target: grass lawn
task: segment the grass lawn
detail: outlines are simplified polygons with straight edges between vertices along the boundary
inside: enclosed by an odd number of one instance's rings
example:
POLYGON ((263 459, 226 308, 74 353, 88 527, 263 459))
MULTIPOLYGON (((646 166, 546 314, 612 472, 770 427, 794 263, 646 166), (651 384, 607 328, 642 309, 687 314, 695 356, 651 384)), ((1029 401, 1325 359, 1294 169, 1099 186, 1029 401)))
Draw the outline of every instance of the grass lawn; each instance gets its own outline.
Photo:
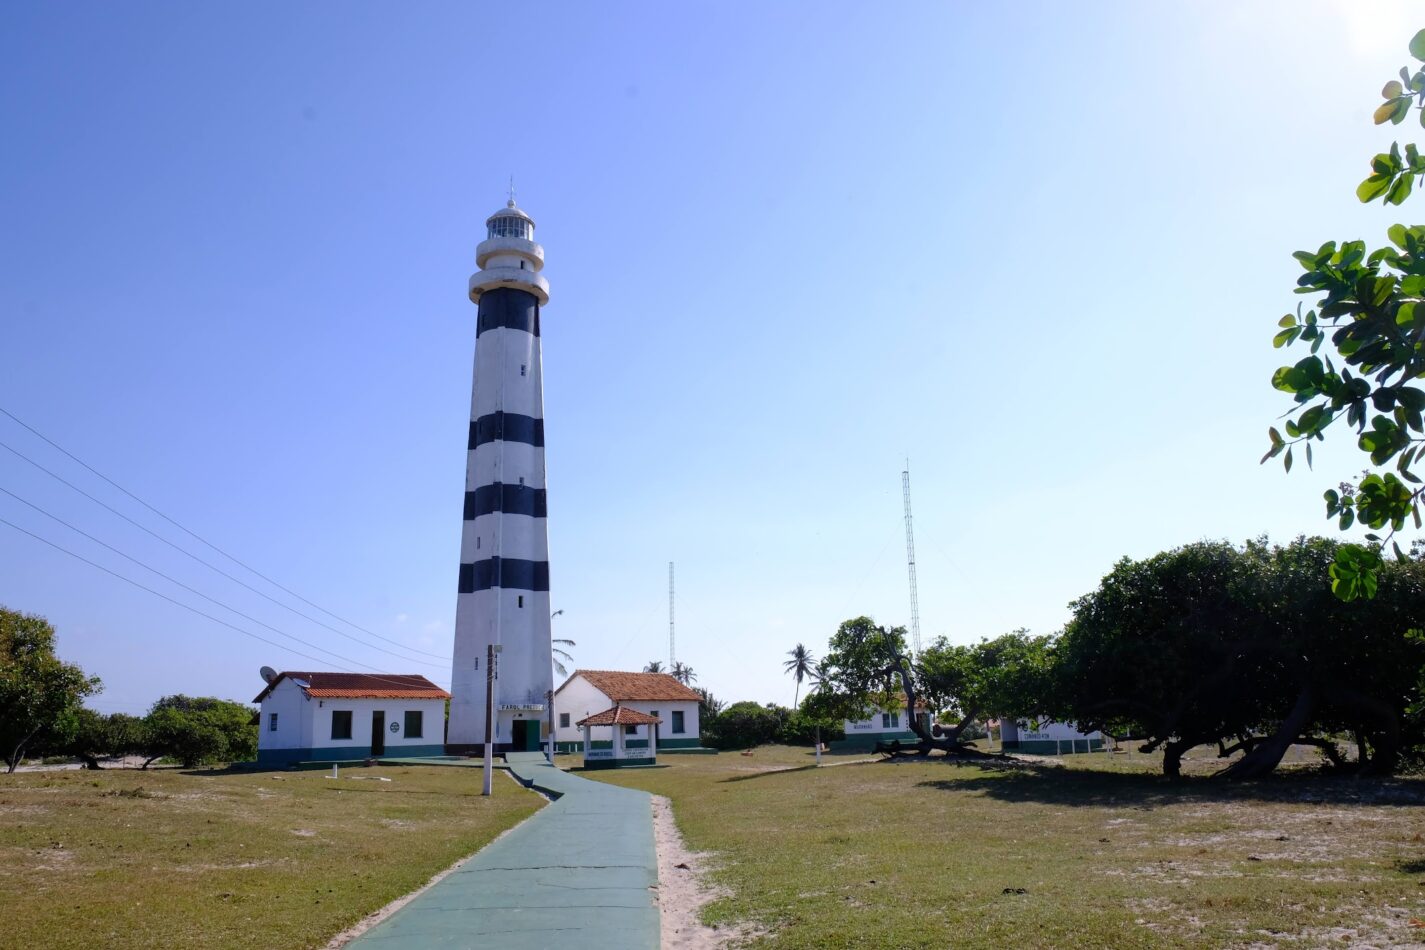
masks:
POLYGON ((1105 755, 1071 757, 1069 766, 1003 770, 929 762, 865 762, 815 769, 802 749, 762 748, 753 755, 661 756, 660 768, 588 772, 587 777, 667 795, 689 847, 715 853, 715 879, 732 893, 707 908, 708 923, 750 921, 763 929, 759 947, 899 947, 1421 946, 1425 937, 1425 781, 1330 780, 1297 774, 1247 786, 1219 786, 1197 777, 1175 787, 1145 772, 1157 759, 1128 762, 1105 755))
POLYGON ((538 809, 543 800, 499 776, 493 798, 480 797, 480 771, 471 767, 345 767, 335 782, 324 772, 186 772, 174 769, 35 772, 0 776, 0 945, 35 948, 317 947, 366 914, 407 893, 538 809))

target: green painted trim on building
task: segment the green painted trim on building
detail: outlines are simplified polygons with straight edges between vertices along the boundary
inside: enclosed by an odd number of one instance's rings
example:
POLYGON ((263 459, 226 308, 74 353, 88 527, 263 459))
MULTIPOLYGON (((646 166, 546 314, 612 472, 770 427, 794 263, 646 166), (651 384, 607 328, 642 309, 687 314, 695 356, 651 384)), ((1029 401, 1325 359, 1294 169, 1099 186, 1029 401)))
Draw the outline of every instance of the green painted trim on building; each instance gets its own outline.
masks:
POLYGON ((664 737, 660 735, 657 747, 659 751, 686 748, 700 748, 700 741, 697 737, 689 738, 684 738, 664 737))
MULTIPOLYGON (((702 749, 698 738, 659 738, 656 750, 660 753, 664 751, 674 752, 682 749, 695 750, 702 749)), ((556 742, 556 752, 579 753, 585 749, 582 740, 556 742)), ((593 740, 589 746, 594 749, 612 749, 611 740, 593 740)), ((646 739, 630 740, 625 743, 625 748, 646 748, 648 744, 646 739)))
POLYGON ((301 763, 335 763, 364 761, 371 758, 377 759, 440 756, 445 755, 445 747, 440 744, 424 745, 388 746, 386 753, 378 756, 371 756, 369 747, 341 747, 274 749, 258 750, 257 766, 280 766, 301 763))
POLYGON ((900 740, 902 744, 915 744, 919 742, 919 738, 914 732, 908 731, 889 733, 877 733, 848 735, 845 739, 831 741, 826 744, 832 752, 869 752, 874 750, 876 743, 900 740))
POLYGON ((1091 739, 1079 738, 1071 740, 1029 740, 1011 741, 1002 743, 1002 751, 1015 752, 1034 755, 1054 755, 1075 753, 1080 754, 1093 751, 1103 751, 1103 740, 1098 738, 1091 739))
POLYGON ((658 749, 659 754, 679 755, 682 754, 698 754, 717 755, 719 750, 699 746, 666 748, 661 742, 658 749))
POLYGON ((602 759, 585 762, 583 768, 587 770, 598 770, 619 768, 644 767, 656 765, 656 758, 640 758, 636 759, 602 759))

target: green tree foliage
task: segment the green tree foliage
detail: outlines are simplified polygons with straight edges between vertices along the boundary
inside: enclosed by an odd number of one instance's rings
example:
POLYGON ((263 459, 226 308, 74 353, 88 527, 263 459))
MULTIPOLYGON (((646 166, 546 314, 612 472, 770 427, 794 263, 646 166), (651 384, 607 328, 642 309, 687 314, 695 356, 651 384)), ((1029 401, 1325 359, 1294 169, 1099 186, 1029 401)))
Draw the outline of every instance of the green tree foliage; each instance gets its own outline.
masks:
POLYGON ((799 706, 800 689, 803 682, 814 674, 815 666, 815 659, 809 650, 802 644, 798 642, 792 650, 788 651, 789 660, 783 662, 784 671, 793 677, 796 685, 793 707, 799 706))
POLYGON ((650 673, 659 673, 664 672, 664 664, 659 660, 653 660, 646 664, 641 672, 650 673))
POLYGON ((702 741, 714 748, 727 749, 742 749, 774 742, 779 738, 786 711, 772 706, 764 706, 752 701, 743 701, 732 704, 713 720, 710 733, 705 731, 702 736, 702 741))
POLYGON ((1340 544, 1315 537, 1277 548, 1259 540, 1239 548, 1226 543, 1195 543, 1141 560, 1122 559, 1096 590, 1073 603, 1074 616, 1053 650, 1053 674, 1044 693, 1047 713, 1085 728, 1144 739, 1144 752, 1162 748, 1164 774, 1178 776, 1183 753, 1197 745, 1217 745, 1220 754, 1247 753, 1222 773, 1231 778, 1251 778, 1271 772, 1291 743, 1314 743, 1339 761, 1333 735, 1353 735, 1362 753, 1353 767, 1362 771, 1389 772, 1419 739, 1410 708, 1419 701, 1419 677, 1425 665, 1425 646, 1400 636, 1399 631, 1425 623, 1425 563, 1409 558, 1381 565, 1376 598, 1345 601, 1331 594, 1327 581, 1340 544))
MULTIPOLYGON (((1396 224, 1387 231, 1392 245, 1370 250, 1363 241, 1327 242, 1314 251, 1299 251, 1294 255, 1303 268, 1296 293, 1317 296, 1315 308, 1282 317, 1273 346, 1307 345, 1311 353, 1292 365, 1279 368, 1272 377, 1273 387, 1294 397, 1296 408, 1287 414, 1284 436, 1275 426, 1269 429, 1270 446, 1262 462, 1279 455, 1290 472, 1296 447, 1302 443, 1308 465, 1312 463, 1311 442, 1323 440, 1326 430, 1340 419, 1354 429, 1358 447, 1378 470, 1394 463, 1394 471, 1368 471, 1358 482, 1325 492, 1327 514, 1345 531, 1358 522, 1368 528, 1367 545, 1342 547, 1330 577, 1334 592, 1345 601, 1374 594, 1386 543, 1400 558, 1404 556, 1393 537, 1409 521, 1421 528, 1422 481, 1416 464, 1425 458, 1425 389, 1413 384, 1425 371, 1425 227, 1396 224)), ((1425 170, 1425 160, 1415 144, 1395 145, 1372 160, 1372 173, 1356 190, 1361 201, 1401 205, 1425 170)), ((1425 126, 1425 69, 1406 67, 1381 90, 1385 102, 1375 111, 1375 123, 1401 123, 1416 105, 1425 126)), ((1425 61, 1424 29, 1409 44, 1411 56, 1425 61)))
POLYGON ((709 690, 699 687, 693 687, 694 691, 700 696, 699 715, 700 729, 711 725, 718 715, 722 712, 726 705, 723 701, 717 699, 709 690))
POLYGON ((38 754, 48 756, 70 756, 81 760, 87 769, 100 769, 102 759, 132 754, 141 754, 144 746, 144 722, 142 718, 120 713, 105 715, 87 708, 82 707, 72 712, 72 720, 68 727, 53 734, 33 750, 38 754))
POLYGON ((829 717, 818 714, 805 705, 801 708, 790 712, 781 722, 779 733, 779 742, 790 745, 806 745, 839 740, 845 738, 845 717, 829 717))
POLYGON ((102 689, 98 677, 87 677, 78 666, 60 661, 54 653, 54 628, 43 618, 0 607, 0 747, 10 773, 17 767, 30 744, 55 745, 65 741, 79 728, 79 712, 83 698, 102 689))
POLYGON ((253 722, 254 712, 249 705, 208 697, 190 697, 179 694, 159 699, 143 721, 141 754, 149 758, 144 767, 159 757, 175 758, 185 767, 218 762, 249 761, 257 756, 257 725, 253 722))

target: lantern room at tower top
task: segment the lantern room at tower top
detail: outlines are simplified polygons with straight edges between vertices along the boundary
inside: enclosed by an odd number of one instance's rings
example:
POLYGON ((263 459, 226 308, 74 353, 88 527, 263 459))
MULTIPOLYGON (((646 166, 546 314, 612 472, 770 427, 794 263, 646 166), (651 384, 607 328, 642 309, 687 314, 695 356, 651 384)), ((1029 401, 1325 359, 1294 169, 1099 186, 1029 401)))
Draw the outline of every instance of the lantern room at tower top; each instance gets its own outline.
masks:
POLYGON ((508 287, 532 293, 541 305, 547 304, 549 299, 548 281, 539 273, 544 267, 544 249, 533 240, 534 220, 510 199, 506 207, 487 218, 487 237, 476 249, 476 262, 479 270, 470 277, 469 298, 477 305, 482 294, 495 288, 508 287))

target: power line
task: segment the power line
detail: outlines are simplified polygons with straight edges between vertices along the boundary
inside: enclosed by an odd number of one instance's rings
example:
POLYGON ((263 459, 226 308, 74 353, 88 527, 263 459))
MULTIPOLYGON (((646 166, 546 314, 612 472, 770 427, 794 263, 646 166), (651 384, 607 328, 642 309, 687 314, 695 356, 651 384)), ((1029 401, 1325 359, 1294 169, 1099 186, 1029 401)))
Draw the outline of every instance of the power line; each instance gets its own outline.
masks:
MULTIPOLYGON (((113 514, 198 563, 268 601, 338 635, 370 648, 382 649, 299 610, 246 583, 208 561, 192 553, 80 488, 1 440, 0 446, 113 514)), ((411 652, 437 659, 447 659, 439 655, 404 646, 397 641, 372 633, 373 636, 411 652)))
MULTIPOLYGON (((414 652, 437 658, 444 659, 438 655, 415 650, 350 621, 313 602, 269 577, 217 546, 111 479, 0 405, 0 412, 111 486, 198 541, 266 582, 313 608, 359 631, 414 652)), ((229 575, 223 574, 238 583, 242 583, 229 575)), ((307 616, 287 607, 302 616, 307 616)))
MULTIPOLYGON (((182 608, 251 638, 315 662, 326 663, 330 661, 299 651, 228 622, 189 605, 136 581, 5 519, 0 517, 0 523, 127 583, 182 608)), ((291 639, 324 653, 337 657, 345 662, 375 670, 375 668, 287 635, 291 639)), ((409 684, 377 676, 379 680, 393 685, 408 686, 409 684)), ((343 667, 342 672, 358 672, 343 667)))
MULTIPOLYGON (((0 491, 52 520, 169 582, 270 631, 325 652, 330 652, 245 613, 184 583, 65 521, 52 513, 1 486, 0 491)), ((368 646, 404 661, 429 666, 441 667, 445 665, 403 656, 373 645, 368 646)))

